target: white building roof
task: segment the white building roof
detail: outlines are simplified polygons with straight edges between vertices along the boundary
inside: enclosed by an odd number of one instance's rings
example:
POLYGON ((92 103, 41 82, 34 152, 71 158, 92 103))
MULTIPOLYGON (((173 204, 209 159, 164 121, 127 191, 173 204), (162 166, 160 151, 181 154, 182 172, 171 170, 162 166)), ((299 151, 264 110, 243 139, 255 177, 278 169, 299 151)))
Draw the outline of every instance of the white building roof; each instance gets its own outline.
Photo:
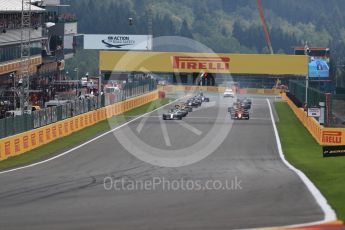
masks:
MULTIPOLYGON (((22 11, 22 0, 0 0, 0 12, 3 13, 20 12, 22 11)), ((44 9, 33 5, 31 5, 31 11, 34 12, 41 12, 45 11, 44 9)), ((29 2, 29 0, 25 0, 28 2, 29 2)), ((24 3, 27 4, 29 3, 24 3)), ((24 7, 27 8, 29 7, 24 7)), ((34 2, 33 0, 32 2, 34 2)))

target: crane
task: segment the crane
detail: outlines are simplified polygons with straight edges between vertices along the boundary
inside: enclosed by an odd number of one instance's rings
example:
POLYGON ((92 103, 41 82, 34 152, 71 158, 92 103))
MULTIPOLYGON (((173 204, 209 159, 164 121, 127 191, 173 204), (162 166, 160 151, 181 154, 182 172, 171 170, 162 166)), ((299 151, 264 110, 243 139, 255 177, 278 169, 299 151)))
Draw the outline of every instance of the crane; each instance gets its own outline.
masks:
POLYGON ((261 4, 261 0, 257 0, 257 5, 260 15, 260 16, 264 31, 267 45, 270 52, 271 54, 275 53, 273 51, 270 35, 267 24, 265 18, 263 8, 261 4))

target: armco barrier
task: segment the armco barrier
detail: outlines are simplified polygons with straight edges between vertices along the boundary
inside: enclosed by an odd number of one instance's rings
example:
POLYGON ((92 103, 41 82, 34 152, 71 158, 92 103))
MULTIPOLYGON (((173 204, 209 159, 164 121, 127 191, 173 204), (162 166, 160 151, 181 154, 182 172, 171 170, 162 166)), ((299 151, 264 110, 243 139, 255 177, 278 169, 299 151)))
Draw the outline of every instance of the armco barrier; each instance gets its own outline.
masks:
POLYGON ((60 121, 35 129, 9 137, 0 139, 0 160, 6 159, 9 157, 19 155, 50 142, 69 135, 75 132, 98 122, 140 106, 155 100, 158 99, 158 91, 156 90, 141 96, 135 97, 95 110, 60 121))
POLYGON ((314 118, 310 117, 308 117, 306 112, 302 109, 297 107, 286 95, 287 94, 282 94, 282 98, 286 101, 297 117, 310 133, 319 144, 325 146, 330 146, 345 145, 345 128, 326 128, 320 125, 314 118))

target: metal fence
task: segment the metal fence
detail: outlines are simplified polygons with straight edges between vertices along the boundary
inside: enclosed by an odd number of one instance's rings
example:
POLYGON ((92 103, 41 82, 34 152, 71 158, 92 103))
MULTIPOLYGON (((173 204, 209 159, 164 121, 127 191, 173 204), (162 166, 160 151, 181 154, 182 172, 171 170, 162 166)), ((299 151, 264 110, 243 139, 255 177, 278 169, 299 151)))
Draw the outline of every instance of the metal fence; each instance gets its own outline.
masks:
POLYGON ((40 110, 34 111, 30 114, 26 114, 19 116, 5 118, 0 120, 0 138, 2 138, 37 128, 68 118, 91 111, 137 96, 141 95, 154 90, 157 88, 155 81, 151 80, 145 80, 138 82, 134 82, 125 84, 123 89, 116 91, 118 92, 104 94, 88 98, 75 100, 70 100, 67 104, 47 108, 40 110))
POLYGON ((345 127, 345 94, 335 94, 337 95, 333 95, 332 99, 333 113, 337 118, 336 122, 337 126, 345 127))
POLYGON ((289 92, 295 96, 300 102, 302 105, 306 102, 309 107, 319 106, 319 102, 325 102, 326 98, 325 97, 325 93, 317 89, 309 87, 308 90, 308 94, 307 103, 306 100, 306 89, 305 82, 290 80, 289 83, 289 92))
POLYGON ((324 117, 325 117, 325 126, 330 127, 332 127, 339 126, 339 122, 341 118, 336 116, 333 109, 334 99, 336 96, 330 93, 326 93, 314 88, 310 87, 308 89, 307 101, 306 98, 306 89, 305 82, 290 80, 289 83, 289 93, 293 95, 294 97, 294 103, 299 106, 299 105, 303 106, 306 102, 307 103, 306 107, 318 107, 320 106, 320 102, 324 102, 326 106, 324 117))

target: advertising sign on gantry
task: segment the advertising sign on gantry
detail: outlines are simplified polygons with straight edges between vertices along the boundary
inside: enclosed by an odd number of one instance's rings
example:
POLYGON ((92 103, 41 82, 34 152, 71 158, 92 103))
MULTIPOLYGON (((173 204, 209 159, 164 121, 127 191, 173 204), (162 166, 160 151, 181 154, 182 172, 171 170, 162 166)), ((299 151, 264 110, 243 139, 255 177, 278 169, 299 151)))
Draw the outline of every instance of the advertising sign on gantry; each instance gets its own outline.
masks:
POLYGON ((305 56, 290 55, 252 54, 198 53, 168 52, 149 52, 131 51, 127 52, 121 51, 116 52, 112 51, 100 51, 100 70, 105 71, 134 72, 132 71, 145 72, 199 72, 222 73, 245 74, 280 75, 293 75, 306 76, 308 73, 308 58, 305 56))
POLYGON ((102 34, 85 34, 84 37, 84 49, 108 50, 152 50, 152 35, 136 35, 102 34))

